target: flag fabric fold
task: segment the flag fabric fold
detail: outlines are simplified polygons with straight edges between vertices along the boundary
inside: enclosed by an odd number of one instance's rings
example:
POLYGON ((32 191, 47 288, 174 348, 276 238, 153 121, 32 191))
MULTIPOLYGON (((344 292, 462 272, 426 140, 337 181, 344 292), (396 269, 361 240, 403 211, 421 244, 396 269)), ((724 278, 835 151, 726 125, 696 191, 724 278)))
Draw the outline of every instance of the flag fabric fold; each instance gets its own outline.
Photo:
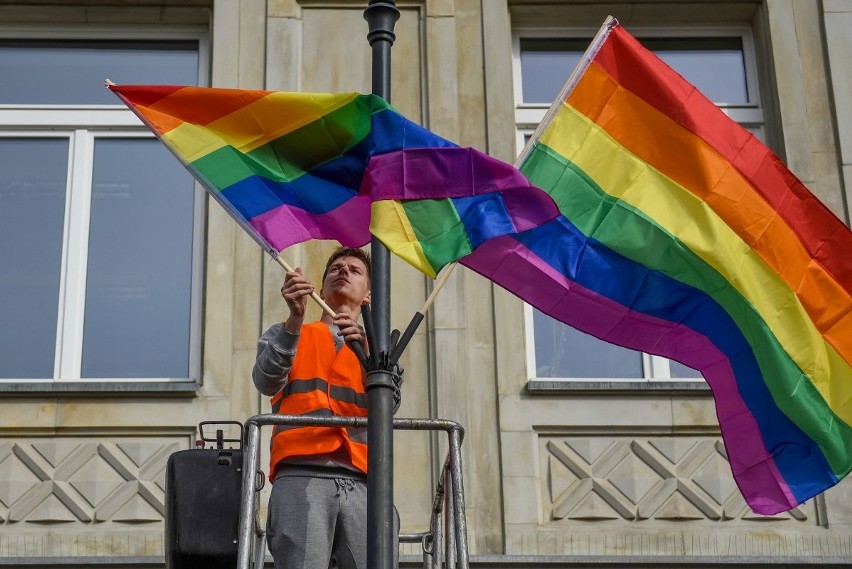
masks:
POLYGON ((383 210, 395 216, 377 223, 373 232, 392 250, 432 277, 446 263, 457 259, 487 238, 522 231, 556 217, 558 210, 549 195, 532 185, 515 168, 472 149, 461 148, 403 117, 378 96, 353 93, 319 94, 172 86, 108 86, 161 140, 205 188, 254 239, 273 256, 290 245, 313 239, 334 239, 347 246, 360 247, 370 240, 371 203, 376 210, 373 219, 380 219, 383 210), (437 226, 464 241, 451 249, 438 245, 437 226), (436 212, 443 217, 439 222, 421 212, 436 212))
POLYGON ((334 239, 348 246, 363 246, 373 234, 412 266, 433 277, 444 265, 457 259, 552 317, 609 342, 671 358, 701 371, 713 391, 720 427, 735 481, 749 506, 757 513, 772 514, 791 509, 837 483, 852 470, 852 255, 852 234, 773 154, 612 20, 603 30, 538 130, 517 169, 469 148, 461 148, 406 119, 376 95, 314 94, 166 86, 110 86, 248 233, 271 254, 308 239, 334 239))
POLYGON ((522 158, 520 171, 555 200, 562 215, 522 233, 491 238, 461 261, 549 315, 609 342, 674 359, 701 371, 713 391, 719 422, 734 477, 747 503, 756 513, 773 514, 790 509, 837 483, 852 470, 852 256, 852 233, 765 147, 612 20, 607 25, 537 132, 538 137, 522 158))
POLYGON ((556 217, 559 213, 554 201, 544 192, 534 186, 515 168, 470 148, 452 148, 439 153, 417 149, 406 152, 391 153, 373 157, 363 187, 372 198, 371 232, 384 242, 390 250, 422 272, 433 278, 443 266, 468 254, 488 239, 533 228, 556 217))

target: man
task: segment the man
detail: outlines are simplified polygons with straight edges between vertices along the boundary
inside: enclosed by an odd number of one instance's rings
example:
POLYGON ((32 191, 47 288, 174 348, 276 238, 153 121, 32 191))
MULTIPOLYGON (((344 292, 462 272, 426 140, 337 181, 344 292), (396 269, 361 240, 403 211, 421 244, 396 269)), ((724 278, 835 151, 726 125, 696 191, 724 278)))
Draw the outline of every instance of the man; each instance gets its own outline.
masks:
MULTIPOLYGON (((273 485, 269 506, 267 529, 268 544, 277 569, 322 569, 333 564, 342 569, 366 569, 367 471, 367 430, 323 427, 294 428, 278 425, 273 432, 270 475, 273 485)), ((269 328, 258 341, 258 355, 252 374, 259 392, 272 397, 272 412, 316 416, 367 416, 367 397, 364 387, 365 375, 353 351, 346 344, 361 343, 367 351, 365 334, 357 322, 362 306, 370 301, 370 256, 359 249, 339 247, 329 258, 323 275, 320 295, 337 316, 333 318, 326 314, 317 322, 304 324, 307 301, 315 287, 303 277, 300 267, 287 273, 281 291, 289 310, 286 320, 269 328)))

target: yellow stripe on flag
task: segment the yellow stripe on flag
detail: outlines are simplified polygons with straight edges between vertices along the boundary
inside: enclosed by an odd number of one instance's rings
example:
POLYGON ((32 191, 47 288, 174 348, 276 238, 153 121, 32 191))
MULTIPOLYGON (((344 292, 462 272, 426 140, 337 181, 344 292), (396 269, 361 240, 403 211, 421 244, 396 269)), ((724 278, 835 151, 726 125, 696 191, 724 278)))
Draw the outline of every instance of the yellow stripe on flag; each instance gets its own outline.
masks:
POLYGON ((251 151, 315 121, 352 101, 357 97, 358 93, 330 94, 316 94, 273 92, 266 96, 204 126, 199 126, 186 123, 164 134, 162 138, 168 144, 178 150, 189 164, 227 144, 246 154, 251 151))
POLYGON ((395 254, 414 267, 433 279, 436 277, 436 272, 429 262, 401 203, 396 200, 384 200, 371 203, 371 219, 370 232, 378 238, 395 254))
MULTIPOLYGON (((666 231, 676 237, 729 281, 756 310, 791 358, 809 377, 832 410, 848 424, 852 424, 852 382, 848 381, 851 369, 832 345, 825 340, 816 328, 791 288, 702 200, 623 148, 595 123, 569 105, 563 105, 541 138, 541 142, 575 164, 593 179, 605 192, 638 210, 666 231)), ((635 243, 606 243, 617 251, 628 251, 635 243)))

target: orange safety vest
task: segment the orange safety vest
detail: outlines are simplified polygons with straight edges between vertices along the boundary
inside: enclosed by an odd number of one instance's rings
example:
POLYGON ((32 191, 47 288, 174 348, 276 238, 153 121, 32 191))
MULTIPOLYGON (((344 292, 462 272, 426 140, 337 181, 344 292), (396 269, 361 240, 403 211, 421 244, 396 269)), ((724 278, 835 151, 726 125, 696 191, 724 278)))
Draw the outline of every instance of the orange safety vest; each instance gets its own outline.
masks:
MULTIPOLYGON (((330 330, 325 323, 319 321, 301 327, 299 343, 285 387, 270 399, 273 413, 318 416, 367 416, 367 396, 363 383, 362 368, 353 351, 345 344, 338 352, 330 330)), ((274 480, 278 463, 287 457, 324 454, 329 454, 343 448, 347 451, 351 464, 363 472, 367 473, 367 428, 312 427, 297 427, 277 425, 273 432, 270 461, 270 481, 274 480)))

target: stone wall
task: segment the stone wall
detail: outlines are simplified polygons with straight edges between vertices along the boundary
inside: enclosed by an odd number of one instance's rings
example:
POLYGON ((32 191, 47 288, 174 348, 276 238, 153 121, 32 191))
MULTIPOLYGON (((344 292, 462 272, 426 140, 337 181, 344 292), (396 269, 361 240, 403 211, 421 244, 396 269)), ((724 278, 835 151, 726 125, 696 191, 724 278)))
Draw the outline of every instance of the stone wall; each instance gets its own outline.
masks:
MULTIPOLYGON (((466 427, 463 455, 471 549, 477 560, 541 556, 554 562, 598 556, 603 564, 670 561, 681 556, 744 563, 839 561, 852 559, 852 484, 844 483, 789 513, 768 518, 751 515, 732 481, 709 392, 588 389, 533 394, 528 388, 523 303, 472 272, 459 267, 448 282, 402 360, 406 373, 400 416, 447 418, 466 427)), ((249 380, 258 335, 285 314, 278 290, 284 275, 216 204, 210 203, 206 221, 203 363, 203 385, 191 393, 23 394, 0 399, 0 566, 17 558, 40 558, 60 565, 76 558, 116 558, 115 566, 162 556, 165 460, 172 451, 190 447, 200 420, 241 420, 269 409, 249 380)), ((513 26, 598 25, 609 12, 625 22, 744 22, 753 26, 767 52, 775 87, 766 93, 766 108, 779 110, 768 129, 773 146, 828 207, 847 220, 852 167, 852 39, 852 5, 842 0, 787 0, 704 2, 545 2, 494 0, 399 1, 401 13, 393 55, 393 103, 403 114, 452 140, 512 161, 515 141, 511 38, 513 26)), ((361 0, 231 0, 168 2, 37 2, 0 0, 0 24, 8 26, 188 25, 209 27, 212 86, 309 91, 370 91, 370 62, 361 0)), ((440 437, 402 432, 395 445, 395 499, 405 531, 426 530, 434 486, 446 448, 440 437)), ((402 329, 431 291, 431 282, 394 258, 392 265, 392 326, 402 329)), ((317 281, 332 244, 310 243, 285 251, 286 259, 317 281)))

